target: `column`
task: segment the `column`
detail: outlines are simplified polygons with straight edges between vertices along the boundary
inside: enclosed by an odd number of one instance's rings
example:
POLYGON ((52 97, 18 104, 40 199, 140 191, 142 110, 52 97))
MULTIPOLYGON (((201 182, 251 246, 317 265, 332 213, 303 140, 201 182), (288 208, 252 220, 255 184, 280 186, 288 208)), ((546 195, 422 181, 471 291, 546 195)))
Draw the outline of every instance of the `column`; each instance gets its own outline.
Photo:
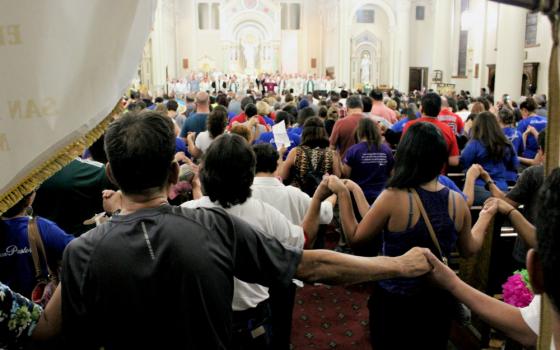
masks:
POLYGON ((513 6, 499 4, 498 29, 498 44, 496 60, 496 65, 495 88, 494 95, 497 100, 504 94, 509 94, 514 101, 518 101, 521 94, 525 41, 525 27, 527 10, 513 6))
POLYGON ((467 68, 473 70, 473 72, 470 76, 471 81, 470 92, 476 96, 480 91, 483 86, 482 85, 486 72, 486 55, 487 33, 487 9, 488 5, 487 1, 481 0, 477 0, 470 3, 470 7, 469 12, 472 9, 474 16, 480 20, 474 22, 478 24, 469 30, 469 47, 474 48, 474 57, 473 61, 474 65, 479 64, 478 78, 474 78, 474 73, 475 67, 467 68))
POLYGON ((449 51, 452 41, 452 21, 453 1, 449 0, 433 0, 434 21, 433 33, 432 66, 429 75, 429 80, 428 85, 431 85, 434 70, 440 70, 443 72, 442 77, 443 83, 449 83, 452 75, 452 68, 451 59, 454 55, 450 55, 449 51))
POLYGON ((339 57, 338 72, 336 72, 337 81, 344 83, 347 89, 351 89, 353 88, 350 84, 350 38, 349 29, 350 25, 349 20, 350 15, 349 12, 348 1, 339 1, 339 24, 340 22, 339 31, 339 57))
POLYGON ((398 2, 397 13, 397 37, 396 41, 397 45, 397 57, 399 57, 398 62, 398 76, 396 88, 400 91, 404 92, 408 92, 409 84, 410 58, 410 53, 409 49, 410 45, 410 16, 411 6, 409 0, 402 0, 398 2))

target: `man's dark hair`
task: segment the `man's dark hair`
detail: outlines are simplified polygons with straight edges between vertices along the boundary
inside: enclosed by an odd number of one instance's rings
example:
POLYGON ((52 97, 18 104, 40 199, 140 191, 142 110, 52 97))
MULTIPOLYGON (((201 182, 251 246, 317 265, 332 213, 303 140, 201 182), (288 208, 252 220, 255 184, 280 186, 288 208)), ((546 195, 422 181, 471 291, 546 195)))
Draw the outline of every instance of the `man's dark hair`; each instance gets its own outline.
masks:
POLYGON ((287 112, 283 111, 279 111, 277 112, 276 113, 275 124, 277 124, 283 121, 285 122, 285 126, 288 127, 292 125, 294 119, 292 115, 287 112))
POLYGON ((383 93, 381 91, 377 90, 373 90, 370 92, 370 96, 373 100, 378 101, 382 101, 383 99, 383 93))
POLYGON ((457 103, 457 109, 460 111, 464 110, 468 110, 468 104, 466 100, 462 99, 459 99, 457 103))
POLYGON ((248 119, 258 114, 257 108, 253 103, 249 103, 251 104, 246 105, 244 111, 248 119))
POLYGON ((372 100, 370 97, 363 95, 362 97, 363 111, 364 113, 368 113, 371 112, 372 108, 372 100))
POLYGON ((338 103, 340 99, 340 94, 336 93, 338 92, 332 91, 330 93, 330 100, 334 103, 338 103))
POLYGON ((306 107, 302 109, 298 112, 297 120, 297 124, 298 122, 299 126, 303 126, 306 120, 310 118, 315 116, 315 112, 312 107, 306 107))
POLYGON ((175 138, 174 129, 171 119, 152 111, 144 111, 139 113, 129 113, 111 124, 105 134, 105 149, 113 177, 123 192, 129 194, 141 194, 150 189, 160 189, 167 183, 175 152, 175 138))
POLYGON ((452 97, 447 97, 447 101, 448 105, 452 110, 453 113, 456 113, 458 109, 457 105, 457 101, 452 97))
POLYGON ((255 101, 254 100, 251 96, 245 96, 241 101, 240 106, 243 111, 245 111, 246 106, 250 104, 254 104, 255 101))
POLYGON ((513 111, 508 108, 504 107, 499 110, 498 115, 499 118, 504 125, 510 125, 514 123, 515 122, 514 115, 513 111))
POLYGON ((296 106, 289 104, 291 105, 286 105, 282 110, 290 114, 291 114, 294 119, 295 120, 298 116, 298 111, 296 106))
POLYGON ((525 109, 530 113, 534 112, 538 107, 537 103, 535 101, 532 97, 528 97, 525 101, 521 102, 520 106, 518 107, 521 109, 525 109))
POLYGON ((359 109, 363 110, 364 108, 362 101, 361 95, 353 95, 349 97, 348 97, 346 101, 346 105, 347 109, 359 109))
POLYGON ((177 111, 178 107, 178 105, 177 101, 173 100, 169 100, 166 105, 168 110, 173 111, 177 111))
POLYGON ((323 119, 326 119, 328 114, 328 108, 324 106, 321 106, 318 111, 318 116, 323 119))
POLYGON ((387 186, 401 189, 410 188, 414 188, 426 183, 436 178, 448 160, 447 144, 439 129, 430 123, 424 122, 419 122, 413 124, 404 135, 397 148, 394 176, 389 181, 387 186))
POLYGON ((544 285, 544 290, 549 297, 556 311, 559 312, 560 308, 560 280, 558 277, 560 274, 560 235, 558 234, 560 230, 560 168, 556 168, 545 181, 539 192, 539 198, 537 211, 536 223, 538 247, 538 255, 542 264, 544 285))
POLYGON ((164 100, 163 97, 159 96, 155 98, 154 103, 163 103, 164 100))
POLYGON ((341 98, 344 99, 348 98, 348 91, 345 90, 341 90, 340 95, 341 98))
POLYGON ((436 93, 428 93, 422 98, 421 102, 422 108, 422 114, 432 117, 437 117, 441 110, 441 97, 436 93))
POLYGON ((251 195, 251 187, 254 177, 256 162, 255 155, 247 141, 241 136, 234 134, 223 134, 214 140, 204 154, 202 164, 200 170, 200 178, 204 194, 208 196, 212 202, 217 201, 224 208, 228 208, 235 205, 244 203, 251 195))
POLYGON ((212 138, 216 138, 224 132, 226 127, 228 123, 228 117, 226 108, 221 105, 217 105, 210 113, 207 119, 207 129, 209 133, 212 138))
POLYGON ((100 135, 102 136, 97 140, 89 147, 89 151, 93 160, 101 163, 106 164, 108 160, 107 161, 107 156, 105 152, 104 143, 104 135, 100 135))
POLYGON ((273 173, 276 171, 278 163, 279 155, 276 149, 269 143, 261 143, 253 146, 253 150, 255 154, 256 158, 256 173, 262 172, 267 173, 273 173))

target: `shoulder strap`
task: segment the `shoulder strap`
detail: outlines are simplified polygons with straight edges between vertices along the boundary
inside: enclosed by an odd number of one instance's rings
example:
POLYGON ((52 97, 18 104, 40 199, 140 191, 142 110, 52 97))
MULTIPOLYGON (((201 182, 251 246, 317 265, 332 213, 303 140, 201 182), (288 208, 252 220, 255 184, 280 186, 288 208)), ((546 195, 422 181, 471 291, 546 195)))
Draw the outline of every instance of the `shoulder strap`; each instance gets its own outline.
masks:
POLYGON ((43 261, 47 267, 48 275, 52 275, 51 269, 48 263, 47 257, 43 243, 39 231, 37 220, 34 216, 29 220, 28 227, 28 237, 35 269, 36 274, 36 278, 41 278, 43 274, 41 267, 41 262, 43 261))
POLYGON ((412 194, 414 198, 427 227, 432 240, 438 251, 441 257, 443 262, 447 265, 447 259, 444 255, 434 230, 420 198, 416 190, 415 189, 411 189, 412 194))

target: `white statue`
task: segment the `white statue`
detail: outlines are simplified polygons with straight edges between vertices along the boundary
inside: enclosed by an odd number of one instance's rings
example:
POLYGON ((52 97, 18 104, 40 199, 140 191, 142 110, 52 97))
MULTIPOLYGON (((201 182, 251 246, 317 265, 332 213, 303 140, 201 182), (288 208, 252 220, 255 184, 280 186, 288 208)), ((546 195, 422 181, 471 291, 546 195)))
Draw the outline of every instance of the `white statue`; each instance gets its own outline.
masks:
POLYGON ((370 67, 371 65, 369 53, 368 54, 367 52, 363 54, 361 62, 361 83, 369 83, 370 81, 370 67))

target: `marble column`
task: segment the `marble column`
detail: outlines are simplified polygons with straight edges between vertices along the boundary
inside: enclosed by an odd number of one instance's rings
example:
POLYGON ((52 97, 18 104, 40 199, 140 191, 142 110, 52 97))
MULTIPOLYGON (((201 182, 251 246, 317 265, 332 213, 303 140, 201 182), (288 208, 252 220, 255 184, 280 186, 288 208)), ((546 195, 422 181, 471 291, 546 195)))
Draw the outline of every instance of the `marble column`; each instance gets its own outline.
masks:
POLYGON ((338 73, 336 71, 337 81, 344 83, 347 89, 353 89, 354 87, 350 86, 350 72, 351 67, 350 55, 351 57, 350 48, 350 35, 349 28, 351 24, 349 20, 350 15, 349 10, 348 1, 340 1, 339 4, 339 56, 338 73))
POLYGON ((433 21, 434 25, 433 34, 432 64, 430 73, 429 74, 429 81, 428 85, 431 85, 434 71, 439 70, 443 72, 442 77, 443 83, 448 83, 451 81, 452 71, 452 64, 451 60, 454 55, 450 54, 449 49, 452 45, 452 22, 453 0, 434 0, 433 3, 433 21))
POLYGON ((409 0, 400 0, 397 6, 397 37, 396 41, 397 45, 398 69, 398 78, 396 81, 396 88, 403 92, 408 92, 409 84, 410 58, 410 53, 409 49, 410 45, 410 18, 411 6, 409 0))
POLYGON ((509 94, 514 101, 518 101, 521 95, 522 80, 525 44, 525 27, 527 10, 513 6, 500 4, 499 8, 497 42, 498 42, 496 61, 495 87, 494 94, 496 100, 500 98, 503 94, 509 94))

